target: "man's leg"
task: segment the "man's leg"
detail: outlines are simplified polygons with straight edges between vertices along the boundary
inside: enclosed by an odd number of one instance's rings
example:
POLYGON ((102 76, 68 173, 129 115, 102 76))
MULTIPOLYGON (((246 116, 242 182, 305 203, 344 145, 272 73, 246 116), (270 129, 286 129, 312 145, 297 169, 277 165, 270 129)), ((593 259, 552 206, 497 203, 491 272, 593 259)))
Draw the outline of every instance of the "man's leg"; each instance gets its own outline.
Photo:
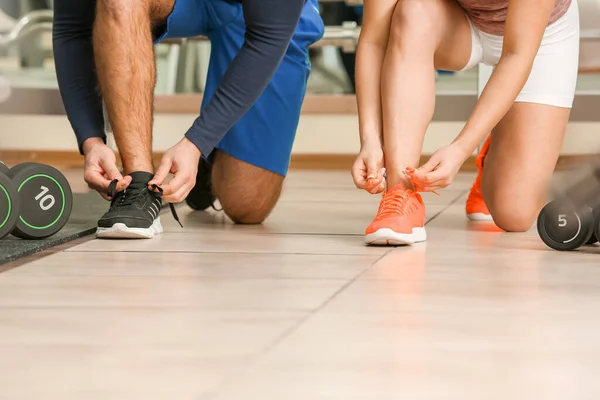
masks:
POLYGON ((157 194, 148 190, 148 182, 152 179, 154 171, 152 160, 152 125, 153 95, 156 77, 152 35, 152 25, 164 25, 175 0, 98 0, 93 34, 94 54, 99 84, 116 142, 120 152, 125 174, 132 176, 127 191, 118 192, 113 188, 111 207, 98 221, 97 238, 151 238, 163 231, 159 215, 162 201, 157 194))
POLYGON ((138 0, 134 1, 116 0, 98 0, 93 38, 96 67, 100 89, 105 102, 108 115, 122 160, 125 174, 137 171, 154 173, 152 159, 152 125, 153 95, 156 79, 155 61, 151 25, 164 23, 173 7, 175 0, 138 0))
MULTIPOLYGON (((287 172, 292 146, 294 141, 310 68, 308 57, 308 46, 322 36, 324 27, 318 11, 316 0, 310 0, 305 7, 288 50, 272 80, 251 109, 230 130, 210 158, 213 162, 211 179, 209 170, 200 167, 196 185, 186 202, 195 209, 202 209, 210 205, 210 180, 212 180, 212 191, 219 200, 225 213, 236 223, 255 224, 265 220, 279 199, 284 178, 287 172)), ((209 101, 226 69, 243 44, 245 29, 241 13, 232 12, 241 5, 215 0, 213 13, 229 23, 210 32, 211 48, 211 57, 203 106, 209 101)))

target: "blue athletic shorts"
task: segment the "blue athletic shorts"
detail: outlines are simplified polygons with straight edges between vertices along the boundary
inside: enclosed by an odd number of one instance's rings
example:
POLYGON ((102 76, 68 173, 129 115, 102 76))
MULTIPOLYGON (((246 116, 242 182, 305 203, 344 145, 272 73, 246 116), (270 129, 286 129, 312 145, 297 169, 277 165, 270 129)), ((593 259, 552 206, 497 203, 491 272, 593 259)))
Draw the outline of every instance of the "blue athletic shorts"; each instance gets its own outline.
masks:
MULTIPOLYGON (((217 146, 219 150, 248 163, 281 175, 286 175, 289 165, 291 152, 296 133, 310 69, 310 64, 308 47, 322 37, 324 32, 324 24, 319 13, 318 0, 307 0, 296 30, 286 54, 274 76, 265 90, 252 107, 230 130, 217 146)), ((205 91, 202 106, 204 108, 214 93, 222 76, 244 43, 245 26, 241 4, 224 0, 177 0, 163 32, 159 32, 157 43, 164 38, 182 38, 202 35, 208 37, 211 43, 211 54, 205 91)))

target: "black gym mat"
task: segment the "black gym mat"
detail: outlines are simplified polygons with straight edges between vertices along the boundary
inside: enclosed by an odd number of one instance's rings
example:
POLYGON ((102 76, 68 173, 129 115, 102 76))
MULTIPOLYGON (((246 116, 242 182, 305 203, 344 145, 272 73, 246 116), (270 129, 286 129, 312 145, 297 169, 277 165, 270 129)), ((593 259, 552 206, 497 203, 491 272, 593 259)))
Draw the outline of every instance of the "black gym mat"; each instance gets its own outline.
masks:
POLYGON ((98 219, 108 210, 109 203, 94 192, 85 194, 73 194, 73 209, 68 223, 56 234, 48 238, 40 240, 25 240, 16 238, 10 235, 0 240, 0 265, 37 253, 50 248, 76 239, 94 233, 96 229, 98 219))

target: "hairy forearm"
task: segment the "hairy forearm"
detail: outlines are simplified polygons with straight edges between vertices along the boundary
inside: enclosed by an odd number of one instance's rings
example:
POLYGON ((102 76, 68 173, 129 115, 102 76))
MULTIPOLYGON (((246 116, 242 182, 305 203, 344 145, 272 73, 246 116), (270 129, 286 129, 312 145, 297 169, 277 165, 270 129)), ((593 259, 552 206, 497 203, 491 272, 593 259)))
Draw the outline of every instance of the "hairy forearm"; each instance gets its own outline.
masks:
POLYGON ((385 47, 379 45, 364 41, 359 42, 356 59, 356 89, 359 120, 359 126, 361 145, 370 144, 381 145, 382 139, 382 116, 381 93, 381 71, 385 53, 385 47))
POLYGON ((508 54, 501 58, 485 87, 471 115, 463 129, 454 141, 470 155, 484 138, 501 120, 511 107, 526 82, 532 67, 533 62, 530 57, 518 54, 508 54))

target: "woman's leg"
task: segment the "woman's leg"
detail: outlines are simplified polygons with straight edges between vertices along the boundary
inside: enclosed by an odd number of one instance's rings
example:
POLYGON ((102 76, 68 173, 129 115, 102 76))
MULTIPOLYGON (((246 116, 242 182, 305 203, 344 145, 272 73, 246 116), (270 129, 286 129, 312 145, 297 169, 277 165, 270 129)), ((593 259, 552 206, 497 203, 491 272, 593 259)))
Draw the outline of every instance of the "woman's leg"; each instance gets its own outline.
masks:
POLYGON ((559 155, 566 129, 574 96, 578 73, 579 37, 579 16, 576 2, 572 2, 567 13, 547 29, 527 81, 513 106, 492 132, 489 149, 484 161, 481 179, 481 193, 496 224, 506 231, 525 231, 531 227, 545 201, 549 184, 559 155))
POLYGON ((388 44, 382 69, 381 82, 384 154, 387 173, 387 191, 382 198, 377 215, 365 233, 365 241, 369 244, 410 244, 426 240, 425 228, 425 209, 421 196, 405 189, 412 187, 404 178, 403 171, 408 166, 417 167, 421 154, 424 135, 433 115, 435 99, 435 69, 461 70, 471 62, 473 44, 470 24, 463 11, 454 0, 398 0, 393 15, 388 44))
POLYGON ((485 201, 495 222, 501 229, 512 232, 526 231, 532 226, 545 202, 548 188, 561 148, 571 109, 532 103, 516 103, 492 132, 490 148, 486 157, 481 186, 485 201))
POLYGON ((417 167, 421 153, 424 135, 433 115, 435 102, 435 69, 460 70, 466 66, 470 59, 472 48, 471 28, 465 13, 454 0, 399 0, 394 11, 388 45, 382 70, 382 106, 384 141, 388 188, 401 184, 408 185, 402 172, 408 166, 417 167))

